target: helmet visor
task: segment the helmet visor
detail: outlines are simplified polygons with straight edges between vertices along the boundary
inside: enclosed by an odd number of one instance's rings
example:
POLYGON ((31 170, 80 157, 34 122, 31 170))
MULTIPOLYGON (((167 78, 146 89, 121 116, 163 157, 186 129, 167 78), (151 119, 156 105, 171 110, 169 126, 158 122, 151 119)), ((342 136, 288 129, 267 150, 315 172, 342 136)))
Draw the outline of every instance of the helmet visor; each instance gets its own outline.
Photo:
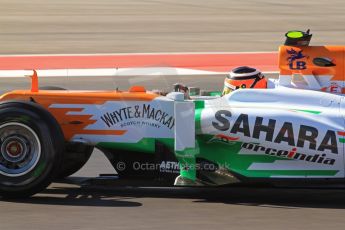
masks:
POLYGON ((223 90, 222 95, 225 95, 230 93, 236 90, 238 87, 237 87, 233 85, 228 82, 227 83, 227 79, 225 79, 224 86, 223 90))
POLYGON ((222 94, 223 95, 221 96, 226 95, 234 91, 234 90, 226 86, 224 86, 222 94))

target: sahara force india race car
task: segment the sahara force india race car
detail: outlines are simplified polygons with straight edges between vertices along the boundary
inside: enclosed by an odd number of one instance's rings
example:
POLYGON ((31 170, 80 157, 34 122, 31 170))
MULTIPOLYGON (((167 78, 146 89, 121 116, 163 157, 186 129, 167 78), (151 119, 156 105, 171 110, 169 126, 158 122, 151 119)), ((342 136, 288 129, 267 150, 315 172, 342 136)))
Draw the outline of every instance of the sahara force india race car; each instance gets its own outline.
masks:
POLYGON ((172 92, 164 96, 147 90, 140 86, 133 86, 127 91, 73 91, 54 88, 39 89, 36 73, 32 77, 32 90, 16 90, 3 94, 0 98, 0 194, 4 197, 20 197, 29 196, 42 190, 57 177, 61 178, 72 174, 86 162, 94 147, 102 151, 116 169, 120 180, 154 181, 158 184, 172 186, 219 186, 245 181, 344 181, 345 106, 344 61, 345 47, 335 46, 309 46, 310 34, 301 32, 287 33, 286 44, 279 49, 279 79, 269 79, 268 89, 241 89, 224 96, 190 96, 186 100, 186 93, 172 92))

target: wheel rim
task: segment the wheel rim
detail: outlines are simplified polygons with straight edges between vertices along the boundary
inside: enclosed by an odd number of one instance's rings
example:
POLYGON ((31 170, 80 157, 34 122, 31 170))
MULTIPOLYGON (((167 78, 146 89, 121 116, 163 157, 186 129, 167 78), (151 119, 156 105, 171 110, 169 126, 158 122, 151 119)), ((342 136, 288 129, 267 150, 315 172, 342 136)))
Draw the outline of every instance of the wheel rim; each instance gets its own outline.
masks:
POLYGON ((36 133, 29 127, 21 123, 13 122, 0 125, 0 148, 1 152, 0 157, 0 174, 12 177, 16 177, 24 175, 31 171, 37 164, 40 158, 41 154, 41 146, 40 141, 36 133))

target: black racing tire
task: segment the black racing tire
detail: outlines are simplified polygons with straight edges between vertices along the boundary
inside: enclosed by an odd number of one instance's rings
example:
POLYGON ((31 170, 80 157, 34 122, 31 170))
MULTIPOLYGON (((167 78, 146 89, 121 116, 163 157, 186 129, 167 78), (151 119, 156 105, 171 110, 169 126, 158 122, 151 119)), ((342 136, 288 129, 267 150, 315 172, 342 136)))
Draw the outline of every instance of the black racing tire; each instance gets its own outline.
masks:
POLYGON ((94 149, 94 146, 90 146, 82 144, 76 143, 67 143, 65 147, 65 150, 62 157, 62 162, 57 174, 56 179, 63 179, 70 176, 78 171, 87 163, 91 156, 94 149))
MULTIPOLYGON (((61 165, 59 168, 59 172, 57 174, 56 179, 63 179, 70 176, 80 170, 87 162, 91 156, 91 155, 93 151, 94 147, 77 143, 67 143, 65 147, 65 150, 62 156, 62 160, 61 165)), ((38 89, 42 90, 65 90, 67 89, 57 86, 43 86, 38 89)))
POLYGON ((61 87, 55 86, 43 86, 38 88, 40 89, 38 90, 66 90, 66 89, 61 87))
POLYGON ((32 102, 9 101, 0 103, 0 196, 3 198, 23 198, 28 197, 41 191, 47 187, 55 177, 58 171, 64 146, 64 137, 61 128, 55 119, 49 112, 39 105, 32 102))

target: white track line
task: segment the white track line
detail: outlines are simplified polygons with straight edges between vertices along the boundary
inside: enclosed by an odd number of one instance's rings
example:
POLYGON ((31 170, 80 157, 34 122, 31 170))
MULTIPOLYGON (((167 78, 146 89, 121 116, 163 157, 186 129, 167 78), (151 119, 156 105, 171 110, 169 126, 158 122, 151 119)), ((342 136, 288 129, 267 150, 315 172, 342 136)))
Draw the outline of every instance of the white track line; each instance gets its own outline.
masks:
MULTIPOLYGON (((153 68, 107 68, 85 69, 62 69, 40 70, 36 70, 39 77, 92 77, 107 76, 111 77, 130 76, 178 76, 211 75, 224 75, 229 73, 227 72, 219 72, 198 70, 181 68, 171 68, 167 67, 153 68)), ((10 78, 20 78, 30 76, 33 74, 33 70, 0 70, 0 77, 3 78, 9 77, 10 78)), ((269 74, 273 74, 280 73, 277 71, 263 72, 269 74)))

